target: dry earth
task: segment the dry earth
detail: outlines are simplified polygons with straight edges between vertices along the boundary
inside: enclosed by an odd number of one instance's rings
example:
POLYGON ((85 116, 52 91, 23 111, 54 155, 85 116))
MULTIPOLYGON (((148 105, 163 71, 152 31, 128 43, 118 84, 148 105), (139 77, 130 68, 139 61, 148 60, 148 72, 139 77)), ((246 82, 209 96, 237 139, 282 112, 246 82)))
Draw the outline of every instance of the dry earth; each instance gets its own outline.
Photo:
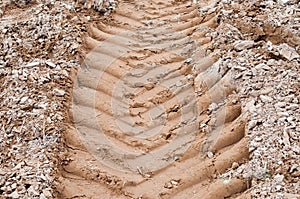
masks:
POLYGON ((23 3, 19 1, 3 2, 1 6, 2 53, 0 70, 1 94, 0 176, 0 192, 4 198, 203 198, 208 199, 231 198, 283 198, 296 199, 300 197, 299 178, 300 170, 299 121, 300 117, 299 104, 300 81, 299 64, 300 42, 299 31, 300 3, 296 1, 254 1, 250 2, 225 0, 221 1, 165 1, 157 0, 145 1, 119 1, 117 8, 113 1, 108 1, 103 5, 97 1, 78 2, 58 1, 23 3))

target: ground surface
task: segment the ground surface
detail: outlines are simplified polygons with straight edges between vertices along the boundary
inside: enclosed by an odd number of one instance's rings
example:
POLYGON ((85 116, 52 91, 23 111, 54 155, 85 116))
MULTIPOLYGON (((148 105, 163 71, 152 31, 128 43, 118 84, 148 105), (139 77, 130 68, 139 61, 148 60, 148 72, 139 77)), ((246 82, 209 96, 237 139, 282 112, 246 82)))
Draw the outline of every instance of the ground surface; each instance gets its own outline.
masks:
POLYGON ((299 198, 300 149, 299 144, 299 86, 300 82, 299 63, 299 2, 293 1, 264 2, 204 1, 196 3, 189 1, 120 1, 116 9, 114 3, 103 5, 115 10, 106 16, 80 3, 75 4, 67 1, 3 4, 1 24, 3 39, 2 44, 3 50, 1 68, 1 126, 1 192, 4 197, 13 198, 214 198, 299 198))

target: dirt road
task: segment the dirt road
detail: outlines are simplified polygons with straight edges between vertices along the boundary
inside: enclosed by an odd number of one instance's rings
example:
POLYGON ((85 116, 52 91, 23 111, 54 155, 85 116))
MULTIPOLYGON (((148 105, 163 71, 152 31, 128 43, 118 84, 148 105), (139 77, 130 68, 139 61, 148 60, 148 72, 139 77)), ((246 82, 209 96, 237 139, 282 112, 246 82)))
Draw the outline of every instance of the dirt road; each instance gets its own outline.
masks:
MULTIPOLYGON (((218 176, 232 167, 236 167, 248 159, 248 150, 245 135, 245 115, 241 114, 241 107, 232 78, 231 70, 218 62, 218 54, 210 52, 211 36, 206 33, 219 26, 217 11, 202 17, 191 1, 153 1, 121 1, 114 13, 104 21, 100 19, 91 23, 85 41, 86 55, 82 68, 78 71, 73 93, 73 99, 71 115, 73 123, 65 137, 68 146, 69 160, 61 169, 60 186, 60 197, 65 198, 223 198, 246 198, 249 181, 240 179, 222 179, 218 176)), ((208 7, 215 2, 208 1, 201 6, 208 7)))
POLYGON ((64 0, 13 0, 0 3, 0 154, 0 198, 198 198, 253 198, 300 199, 300 80, 300 2, 296 0, 263 1, 259 0, 245 1, 228 0, 212 1, 165 1, 161 0, 139 1, 88 0, 84 1, 64 0))

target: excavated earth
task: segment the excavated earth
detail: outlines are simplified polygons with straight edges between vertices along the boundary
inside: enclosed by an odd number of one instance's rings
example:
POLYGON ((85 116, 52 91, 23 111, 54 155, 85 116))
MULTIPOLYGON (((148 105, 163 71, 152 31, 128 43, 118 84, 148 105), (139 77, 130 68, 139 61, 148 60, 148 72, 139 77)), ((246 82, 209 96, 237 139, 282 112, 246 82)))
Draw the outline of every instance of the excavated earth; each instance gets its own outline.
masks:
POLYGON ((255 198, 279 198, 300 199, 300 113, 299 109, 300 93, 300 67, 299 2, 290 0, 272 1, 219 1, 209 0, 201 1, 155 0, 122 0, 116 5, 114 1, 70 1, 17 1, 0 7, 1 29, 3 35, 0 71, 1 94, 0 129, 0 198, 186 198, 209 199, 232 198, 246 199, 255 198))

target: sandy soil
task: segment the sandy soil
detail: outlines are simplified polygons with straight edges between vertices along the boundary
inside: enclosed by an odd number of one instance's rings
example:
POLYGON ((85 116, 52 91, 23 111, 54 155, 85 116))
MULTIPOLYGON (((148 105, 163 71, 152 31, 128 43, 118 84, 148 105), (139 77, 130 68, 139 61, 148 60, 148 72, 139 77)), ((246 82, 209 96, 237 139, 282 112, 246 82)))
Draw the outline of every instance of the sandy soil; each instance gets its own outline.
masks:
MULTIPOLYGON (((64 198, 96 198, 100 196, 104 198, 214 198, 237 197, 248 189, 250 185, 248 180, 232 179, 229 184, 218 176, 231 167, 246 162, 249 156, 245 134, 245 116, 241 114, 241 107, 238 97, 234 94, 235 86, 232 82, 231 72, 220 67, 217 62, 218 57, 206 51, 212 38, 205 36, 206 30, 216 28, 218 24, 218 17, 215 12, 203 17, 197 16, 197 11, 190 1, 181 2, 167 1, 122 1, 113 14, 104 21, 100 19, 91 24, 85 39, 86 56, 82 67, 77 74, 77 79, 73 92, 72 114, 73 124, 66 136, 70 161, 62 167, 61 187, 60 196, 64 198), (216 104, 222 104, 219 108, 216 104)), ((207 2, 204 6, 212 2, 207 2)))

